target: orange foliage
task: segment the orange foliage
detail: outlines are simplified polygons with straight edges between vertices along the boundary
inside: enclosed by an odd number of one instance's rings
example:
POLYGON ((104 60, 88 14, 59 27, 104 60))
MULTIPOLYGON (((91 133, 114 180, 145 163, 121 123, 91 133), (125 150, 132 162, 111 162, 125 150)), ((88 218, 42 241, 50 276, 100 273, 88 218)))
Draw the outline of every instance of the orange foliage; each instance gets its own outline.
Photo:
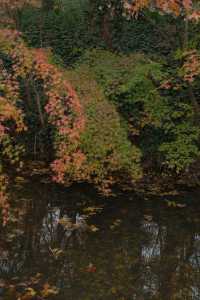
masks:
MULTIPOLYGON (((53 169, 59 173, 59 178, 61 178, 60 170, 58 170, 58 165, 61 165, 61 161, 71 160, 79 166, 83 157, 78 149, 76 154, 76 149, 78 146, 79 137, 84 128, 84 117, 81 105, 76 93, 70 84, 63 78, 63 74, 53 65, 48 62, 48 55, 44 50, 40 49, 32 50, 27 48, 21 40, 20 35, 17 31, 7 30, 0 30, 0 41, 9 41, 9 45, 5 44, 5 51, 12 58, 14 75, 13 76, 13 80, 17 80, 18 77, 26 78, 30 76, 35 80, 42 81, 44 93, 47 98, 47 103, 45 109, 49 116, 49 122, 56 127, 59 140, 57 147, 58 160, 53 165, 53 169), (73 155, 69 158, 69 144, 73 145, 73 155)), ((10 114, 18 116, 16 107, 10 107, 8 103, 2 107, 6 108, 7 116, 10 108, 10 114)), ((18 97, 15 93, 17 89, 17 83, 14 85, 12 80, 13 91, 9 91, 12 100, 18 97)))
POLYGON ((75 91, 72 87, 63 77, 61 72, 55 67, 49 64, 44 51, 41 49, 35 51, 35 68, 38 79, 42 79, 44 82, 44 90, 49 100, 45 108, 49 116, 49 122, 57 128, 58 137, 57 148, 57 159, 52 164, 52 168, 55 174, 54 178, 57 182, 64 183, 65 181, 65 175, 73 168, 78 171, 84 160, 84 156, 79 149, 79 141, 80 135, 83 131, 85 126, 85 122, 83 110, 77 95, 75 91))
MULTIPOLYGON (((65 80, 62 72, 56 67, 48 62, 48 53, 41 49, 28 49, 20 37, 20 33, 14 30, 0 29, 0 51, 11 60, 11 69, 6 67, 3 60, 0 61, 0 82, 1 86, 0 107, 0 145, 3 147, 2 141, 6 138, 15 138, 17 143, 17 135, 26 129, 23 118, 23 111, 18 107, 19 99, 27 100, 21 97, 19 83, 22 78, 26 83, 34 82, 39 83, 46 103, 44 108, 49 122, 53 127, 55 131, 55 160, 52 164, 52 169, 55 174, 54 179, 58 182, 65 182, 65 174, 73 168, 77 173, 84 160, 84 156, 79 149, 79 141, 80 135, 84 129, 85 123, 84 114, 78 97, 71 85, 65 80)), ((0 190, 0 198, 1 206, 7 208, 7 200, 5 194, 0 190)), ((0 155, 0 165, 2 159, 0 155)))
POLYGON ((199 76, 200 72, 200 56, 196 50, 190 50, 192 51, 188 51, 185 55, 185 61, 182 69, 183 69, 184 76, 184 80, 190 83, 193 82, 196 77, 199 76))
POLYGON ((7 180, 6 176, 0 174, 0 206, 3 219, 3 225, 4 227, 7 223, 9 218, 9 209, 10 207, 6 193, 6 187, 8 183, 7 180))
POLYGON ((155 8, 160 10, 164 12, 171 13, 175 14, 177 16, 181 14, 184 11, 189 18, 192 19, 197 18, 198 13, 194 10, 193 5, 193 1, 191 0, 154 0, 156 1, 148 0, 135 0, 131 2, 126 0, 124 2, 124 6, 128 13, 133 15, 137 15, 140 10, 145 8, 148 7, 155 9, 155 8))
POLYGON ((40 0, 1 0, 0 3, 0 24, 9 25, 13 24, 13 22, 16 26, 17 20, 17 14, 19 10, 28 5, 35 6, 40 6, 41 2, 40 0))

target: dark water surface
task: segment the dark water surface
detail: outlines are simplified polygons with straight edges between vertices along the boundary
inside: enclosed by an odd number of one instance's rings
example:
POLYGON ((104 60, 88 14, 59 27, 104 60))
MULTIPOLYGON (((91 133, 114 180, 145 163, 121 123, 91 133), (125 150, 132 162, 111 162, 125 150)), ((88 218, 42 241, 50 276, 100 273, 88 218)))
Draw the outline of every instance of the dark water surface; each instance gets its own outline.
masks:
POLYGON ((30 182, 21 184, 20 180, 13 189, 13 201, 12 222, 5 228, 1 228, 0 237, 0 299, 11 300, 43 299, 70 300, 150 300, 193 299, 200 300, 200 206, 170 207, 166 196, 162 201, 138 200, 132 195, 127 194, 105 201, 93 191, 87 187, 75 187, 67 191, 49 184, 30 182), (75 224, 77 213, 83 214, 87 217, 86 221, 89 227, 80 227, 75 224), (71 222, 67 219, 71 217, 71 222))

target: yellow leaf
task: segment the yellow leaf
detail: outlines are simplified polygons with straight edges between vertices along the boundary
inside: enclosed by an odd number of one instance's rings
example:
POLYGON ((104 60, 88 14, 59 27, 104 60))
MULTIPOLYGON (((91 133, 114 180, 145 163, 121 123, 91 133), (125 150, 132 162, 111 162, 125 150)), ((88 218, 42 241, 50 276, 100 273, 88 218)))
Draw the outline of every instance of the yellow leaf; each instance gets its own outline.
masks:
POLYGON ((96 232, 100 229, 95 226, 95 225, 91 225, 90 228, 90 229, 92 232, 96 232))
POLYGON ((58 294, 58 291, 56 287, 54 286, 50 286, 50 284, 46 283, 45 283, 43 287, 43 290, 41 292, 42 297, 46 298, 50 296, 58 294))
POLYGON ((117 292, 116 288, 114 287, 112 287, 111 290, 112 294, 116 294, 117 292))
POLYGON ((34 297, 36 295, 36 291, 32 288, 27 288, 27 290, 32 297, 34 297))

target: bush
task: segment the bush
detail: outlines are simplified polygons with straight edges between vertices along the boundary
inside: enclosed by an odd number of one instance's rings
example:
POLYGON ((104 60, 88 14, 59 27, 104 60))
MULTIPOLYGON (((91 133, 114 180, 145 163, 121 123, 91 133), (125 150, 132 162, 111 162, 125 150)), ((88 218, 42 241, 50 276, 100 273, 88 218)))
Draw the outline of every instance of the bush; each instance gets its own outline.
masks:
POLYGON ((51 48, 55 56, 66 65, 68 66, 78 59, 83 54, 84 50, 89 48, 96 44, 98 39, 96 34, 91 34, 92 30, 88 18, 88 6, 87 1, 73 0, 66 3, 64 1, 60 8, 46 12, 40 9, 29 8, 23 10, 21 20, 20 29, 24 34, 24 36, 30 46, 38 48, 51 48))
POLYGON ((164 82, 171 76, 168 72, 168 69, 164 63, 155 61, 142 54, 134 54, 127 56, 114 54, 108 51, 100 50, 94 50, 86 53, 82 60, 83 64, 89 66, 90 71, 103 90, 105 95, 110 102, 115 104, 123 119, 128 123, 129 129, 129 136, 132 142, 138 145, 142 152, 143 161, 148 161, 152 162, 152 170, 158 168, 159 171, 168 168, 178 173, 185 170, 198 157, 199 153, 198 139, 199 137, 199 129, 194 122, 194 117, 195 113, 193 107, 184 90, 167 90, 162 87, 164 82))
POLYGON ((121 181, 122 183, 125 175, 126 181, 134 182, 141 177, 140 159, 141 155, 139 149, 128 140, 128 132, 126 123, 122 120, 114 105, 107 100, 101 88, 93 77, 88 67, 84 65, 67 72, 67 76, 68 78, 76 88, 85 111, 86 119, 86 128, 81 138, 81 149, 86 157, 83 172, 89 180, 101 186, 104 190, 114 183, 121 181))

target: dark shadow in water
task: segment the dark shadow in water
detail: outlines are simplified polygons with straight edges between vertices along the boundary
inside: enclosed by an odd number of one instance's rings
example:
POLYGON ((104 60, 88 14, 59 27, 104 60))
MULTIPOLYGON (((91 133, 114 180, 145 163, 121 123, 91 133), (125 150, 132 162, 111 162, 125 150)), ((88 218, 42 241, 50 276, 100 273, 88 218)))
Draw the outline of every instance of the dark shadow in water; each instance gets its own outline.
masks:
POLYGON ((13 203, 12 220, 6 228, 1 228, 0 239, 0 299, 14 300, 21 295, 33 292, 33 299, 43 299, 47 286, 58 292, 57 296, 50 293, 49 299, 66 300, 149 300, 200 299, 200 209, 191 207, 179 208, 170 208, 165 204, 160 204, 156 201, 146 201, 130 200, 130 195, 123 194, 118 198, 104 201, 97 193, 87 186, 76 186, 68 191, 46 183, 28 182, 26 184, 13 186, 13 203), (90 230, 81 230, 77 225, 77 213, 89 215, 86 222, 92 226, 90 230), (99 209, 99 205, 104 205, 103 210, 99 209))

